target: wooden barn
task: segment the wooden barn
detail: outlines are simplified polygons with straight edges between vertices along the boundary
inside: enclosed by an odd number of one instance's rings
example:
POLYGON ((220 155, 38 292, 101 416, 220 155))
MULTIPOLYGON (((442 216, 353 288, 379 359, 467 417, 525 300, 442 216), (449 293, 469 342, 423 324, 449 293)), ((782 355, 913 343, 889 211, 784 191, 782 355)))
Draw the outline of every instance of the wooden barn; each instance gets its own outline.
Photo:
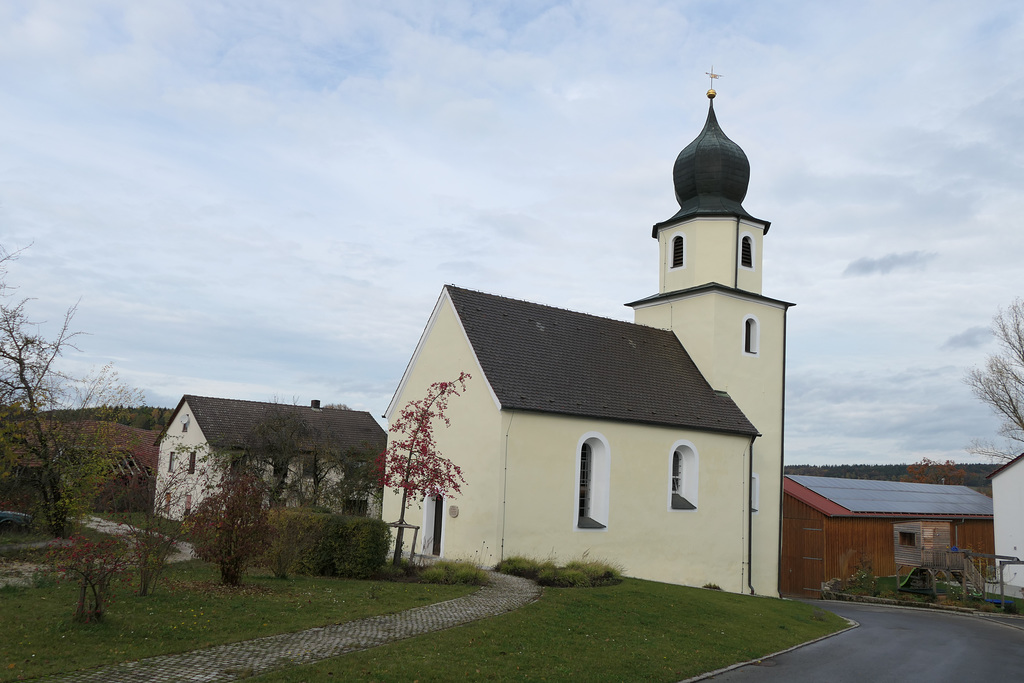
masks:
POLYGON ((994 553, 993 508, 991 499, 964 486, 949 486, 903 482, 879 481, 788 475, 784 479, 783 532, 780 573, 780 593, 789 596, 812 597, 820 595, 821 584, 833 578, 848 578, 859 566, 868 564, 877 576, 887 576, 896 574, 894 524, 915 520, 949 522, 949 545, 984 553, 994 553))

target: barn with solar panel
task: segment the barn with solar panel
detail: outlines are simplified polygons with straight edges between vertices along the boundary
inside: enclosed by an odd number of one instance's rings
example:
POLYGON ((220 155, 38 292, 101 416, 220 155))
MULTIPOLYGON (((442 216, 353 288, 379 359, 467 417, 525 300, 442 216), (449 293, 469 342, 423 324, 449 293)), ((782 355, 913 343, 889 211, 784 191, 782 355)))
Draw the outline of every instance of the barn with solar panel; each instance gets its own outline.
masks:
POLYGON ((835 578, 846 579, 860 567, 869 566, 876 576, 890 576, 911 573, 914 567, 937 567, 940 562, 954 562, 962 556, 950 559, 951 548, 969 549, 981 553, 994 553, 993 508, 991 499, 965 486, 788 475, 784 479, 783 531, 780 591, 784 595, 810 597, 820 596, 822 583, 835 578))

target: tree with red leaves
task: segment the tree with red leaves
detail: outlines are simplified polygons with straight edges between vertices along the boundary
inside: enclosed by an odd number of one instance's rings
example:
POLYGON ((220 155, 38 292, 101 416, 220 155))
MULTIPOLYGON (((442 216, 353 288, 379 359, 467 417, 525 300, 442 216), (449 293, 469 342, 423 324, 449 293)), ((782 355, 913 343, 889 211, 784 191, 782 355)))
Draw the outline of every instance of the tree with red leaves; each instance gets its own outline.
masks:
POLYGON ((203 499, 196 510, 186 521, 189 528, 196 553, 198 558, 219 564, 222 585, 239 586, 245 570, 263 554, 270 534, 268 489, 260 479, 250 473, 237 473, 228 471, 209 495, 203 499))
POLYGON ((430 386, 424 399, 410 401, 402 410, 389 429, 389 442, 387 448, 378 457, 377 464, 381 486, 402 490, 401 514, 398 522, 393 563, 397 565, 401 560, 406 510, 412 505, 413 501, 428 495, 440 495, 459 494, 464 481, 460 467, 438 453, 433 431, 435 421, 443 422, 447 428, 451 424, 446 412, 450 398, 462 394, 471 375, 462 371, 455 380, 436 382, 430 386))
POLYGON ((958 467, 954 461, 950 460, 943 462, 933 461, 926 457, 921 462, 912 464, 907 466, 908 474, 902 477, 903 481, 920 483, 954 485, 963 485, 967 474, 966 470, 958 467))
POLYGON ((84 538, 70 538, 69 545, 58 548, 52 555, 55 571, 64 578, 79 581, 79 593, 73 620, 88 623, 93 623, 101 620, 113 596, 110 590, 110 584, 113 579, 127 570, 129 565, 123 549, 117 539, 109 539, 94 541, 84 538))

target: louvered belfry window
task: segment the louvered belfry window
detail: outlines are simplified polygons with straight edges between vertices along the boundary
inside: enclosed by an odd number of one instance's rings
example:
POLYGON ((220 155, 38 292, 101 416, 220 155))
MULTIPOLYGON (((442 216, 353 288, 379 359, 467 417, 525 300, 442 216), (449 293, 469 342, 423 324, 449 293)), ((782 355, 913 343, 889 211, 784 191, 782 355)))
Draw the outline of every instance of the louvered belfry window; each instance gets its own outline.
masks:
POLYGON ((673 240, 673 249, 672 268, 679 268, 683 266, 684 262, 684 240, 682 236, 676 236, 673 240))
POLYGON ((743 236, 741 244, 741 263, 743 267, 751 268, 753 267, 752 258, 752 239, 748 236, 743 236))

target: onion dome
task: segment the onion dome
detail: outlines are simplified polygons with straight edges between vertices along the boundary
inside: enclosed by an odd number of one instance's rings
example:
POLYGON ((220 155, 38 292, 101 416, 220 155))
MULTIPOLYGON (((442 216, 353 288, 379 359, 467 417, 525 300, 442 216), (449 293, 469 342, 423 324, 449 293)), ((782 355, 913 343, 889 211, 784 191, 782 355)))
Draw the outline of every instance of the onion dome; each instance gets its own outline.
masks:
POLYGON ((725 135, 717 121, 713 106, 714 90, 708 90, 709 112, 703 129, 699 135, 679 153, 674 165, 673 176, 676 197, 681 209, 670 219, 654 226, 653 236, 657 238, 657 233, 660 228, 691 217, 714 215, 732 216, 756 220, 746 212, 741 203, 746 194, 749 182, 750 168, 746 155, 740 147, 725 135))

